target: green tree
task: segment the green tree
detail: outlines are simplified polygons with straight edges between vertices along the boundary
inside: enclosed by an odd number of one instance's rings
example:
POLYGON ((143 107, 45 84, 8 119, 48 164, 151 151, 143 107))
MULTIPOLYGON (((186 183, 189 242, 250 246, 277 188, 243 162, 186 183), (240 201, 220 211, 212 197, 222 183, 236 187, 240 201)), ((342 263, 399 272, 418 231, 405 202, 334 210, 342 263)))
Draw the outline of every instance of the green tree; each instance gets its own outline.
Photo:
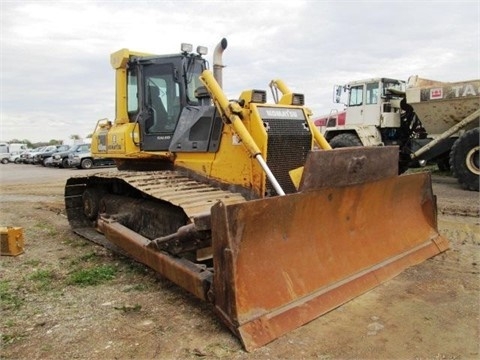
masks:
POLYGON ((28 148, 32 148, 34 147, 32 143, 32 142, 27 139, 23 139, 21 142, 26 144, 28 148))

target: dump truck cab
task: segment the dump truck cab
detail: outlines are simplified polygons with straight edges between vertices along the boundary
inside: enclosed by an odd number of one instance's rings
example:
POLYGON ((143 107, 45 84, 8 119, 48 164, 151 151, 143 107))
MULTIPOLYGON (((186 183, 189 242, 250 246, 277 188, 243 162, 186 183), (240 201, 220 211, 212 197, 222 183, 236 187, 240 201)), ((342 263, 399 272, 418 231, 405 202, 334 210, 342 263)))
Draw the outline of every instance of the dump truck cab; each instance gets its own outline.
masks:
POLYGON ((316 120, 316 125, 320 127, 326 139, 330 141, 339 134, 350 134, 357 139, 357 143, 346 143, 339 147, 350 145, 376 146, 381 145, 398 145, 397 141, 399 137, 398 130, 401 126, 401 116, 400 103, 406 87, 405 81, 387 78, 372 78, 334 86, 334 102, 345 105, 344 112, 332 111, 329 115, 316 120))

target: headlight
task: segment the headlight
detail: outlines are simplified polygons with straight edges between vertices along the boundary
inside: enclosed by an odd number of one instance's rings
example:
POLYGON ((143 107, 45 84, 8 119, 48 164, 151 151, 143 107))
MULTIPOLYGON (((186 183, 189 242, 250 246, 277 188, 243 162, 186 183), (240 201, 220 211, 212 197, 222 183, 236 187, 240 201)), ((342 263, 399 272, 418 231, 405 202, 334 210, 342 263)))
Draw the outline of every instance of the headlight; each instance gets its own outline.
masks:
POLYGON ((181 46, 181 51, 187 53, 191 53, 193 49, 193 45, 192 44, 182 43, 181 46))
POLYGON ((200 55, 207 55, 208 51, 208 48, 204 46, 198 46, 197 49, 197 53, 200 55))

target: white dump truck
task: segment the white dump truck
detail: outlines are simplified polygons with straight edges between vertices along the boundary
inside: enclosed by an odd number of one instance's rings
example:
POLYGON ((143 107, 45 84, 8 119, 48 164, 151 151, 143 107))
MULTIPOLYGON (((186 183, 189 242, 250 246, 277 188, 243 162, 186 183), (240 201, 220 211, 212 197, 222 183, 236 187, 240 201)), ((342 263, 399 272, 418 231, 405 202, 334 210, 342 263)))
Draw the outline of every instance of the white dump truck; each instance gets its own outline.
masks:
POLYGON ((395 79, 377 78, 353 82, 334 88, 335 102, 345 104, 345 111, 333 110, 330 114, 316 119, 315 123, 333 147, 398 145, 400 150, 400 168, 403 172, 409 167, 428 161, 437 163, 441 170, 450 169, 464 189, 479 191, 479 130, 480 108, 480 80, 475 80, 451 83, 424 79, 412 75, 407 82, 395 79))

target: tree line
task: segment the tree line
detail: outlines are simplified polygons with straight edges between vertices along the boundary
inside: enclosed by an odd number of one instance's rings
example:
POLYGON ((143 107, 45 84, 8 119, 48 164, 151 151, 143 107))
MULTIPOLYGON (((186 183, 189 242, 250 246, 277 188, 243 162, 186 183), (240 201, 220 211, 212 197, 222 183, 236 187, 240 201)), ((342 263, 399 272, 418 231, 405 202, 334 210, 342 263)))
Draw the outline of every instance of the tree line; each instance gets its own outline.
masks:
MULTIPOLYGON (((62 145, 64 141, 62 140, 52 139, 46 142, 31 142, 30 140, 26 139, 13 139, 6 142, 10 144, 13 143, 21 143, 26 144, 28 148, 34 148, 51 145, 62 145)), ((70 135, 69 139, 75 140, 79 140, 83 138, 78 135, 70 135)), ((90 134, 85 137, 87 138, 91 138, 93 134, 90 134)))

